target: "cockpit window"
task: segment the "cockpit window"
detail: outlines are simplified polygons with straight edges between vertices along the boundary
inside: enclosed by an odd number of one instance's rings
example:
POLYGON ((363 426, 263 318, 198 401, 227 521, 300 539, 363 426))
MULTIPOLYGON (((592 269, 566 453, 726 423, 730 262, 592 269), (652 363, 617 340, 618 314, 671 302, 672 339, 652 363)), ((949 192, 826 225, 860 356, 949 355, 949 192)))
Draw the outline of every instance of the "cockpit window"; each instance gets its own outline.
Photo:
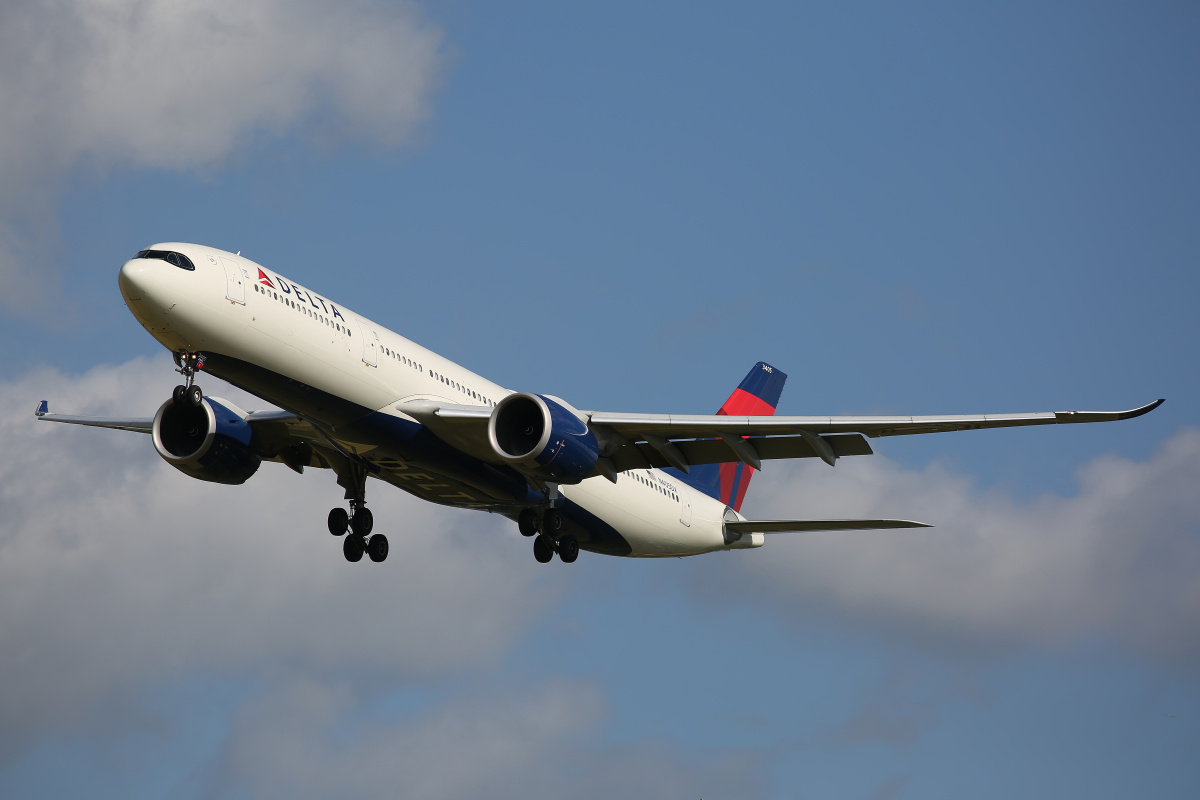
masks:
POLYGON ((149 249, 138 252, 135 257, 147 259, 160 259, 180 268, 190 271, 194 271, 195 267, 192 261, 184 254, 173 251, 154 250, 149 249))

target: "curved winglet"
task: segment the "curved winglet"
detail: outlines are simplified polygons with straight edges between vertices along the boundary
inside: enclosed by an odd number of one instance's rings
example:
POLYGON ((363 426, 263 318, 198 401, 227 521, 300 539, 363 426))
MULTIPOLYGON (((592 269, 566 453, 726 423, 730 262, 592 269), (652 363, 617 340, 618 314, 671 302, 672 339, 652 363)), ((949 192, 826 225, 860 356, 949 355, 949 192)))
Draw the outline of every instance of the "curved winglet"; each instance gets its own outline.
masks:
POLYGON ((1151 403, 1131 410, 1115 412, 1078 411, 1054 412, 1055 422, 1060 423, 1079 423, 1126 420, 1142 416, 1154 410, 1163 403, 1166 399, 1159 399, 1151 403))
POLYGON ((1141 416, 1154 410, 1165 402, 1165 398, 1161 398, 1153 402, 1144 406, 1121 413, 1118 418, 1121 420, 1129 419, 1141 416))

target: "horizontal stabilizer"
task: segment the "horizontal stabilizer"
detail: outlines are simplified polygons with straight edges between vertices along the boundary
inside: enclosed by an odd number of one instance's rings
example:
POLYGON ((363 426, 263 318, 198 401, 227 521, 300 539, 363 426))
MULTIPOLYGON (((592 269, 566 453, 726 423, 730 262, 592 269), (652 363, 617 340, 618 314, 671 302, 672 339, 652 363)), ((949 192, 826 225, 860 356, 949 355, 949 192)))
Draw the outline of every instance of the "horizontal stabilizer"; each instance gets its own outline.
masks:
POLYGON ((724 523, 727 532, 742 534, 747 533, 769 533, 860 530, 933 527, 932 525, 916 521, 887 519, 863 520, 848 519, 842 520, 782 520, 760 521, 749 520, 729 521, 724 523))

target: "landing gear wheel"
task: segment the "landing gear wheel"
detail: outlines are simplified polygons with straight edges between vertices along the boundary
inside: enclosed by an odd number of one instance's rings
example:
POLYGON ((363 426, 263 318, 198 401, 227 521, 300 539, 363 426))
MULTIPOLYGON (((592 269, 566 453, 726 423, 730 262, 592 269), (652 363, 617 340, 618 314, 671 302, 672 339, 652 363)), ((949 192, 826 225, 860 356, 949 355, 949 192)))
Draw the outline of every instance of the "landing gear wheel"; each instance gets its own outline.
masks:
POLYGON ((364 554, 365 544, 363 538, 357 535, 349 535, 343 541, 343 552, 347 561, 352 562, 357 562, 361 560, 364 554))
POLYGON ((364 537, 369 535, 373 529, 373 516, 370 510, 365 507, 360 507, 356 509, 354 514, 350 521, 350 524, 354 532, 364 537))
POLYGON ((181 405, 184 401, 184 396, 187 388, 183 385, 177 385, 172 392, 172 399, 175 405, 181 405))
POLYGON ((544 533, 552 537, 556 536, 563 530, 565 522, 562 514, 557 509, 551 508, 545 511, 543 518, 543 523, 542 528, 544 533))
POLYGON ((540 563, 547 563, 552 560, 554 553, 554 548, 550 538, 544 535, 539 535, 534 539, 533 548, 535 559, 540 563))
POLYGON ((345 509, 340 507, 330 510, 328 517, 328 528, 330 533, 335 536, 341 536, 347 532, 349 525, 349 515, 345 509))
POLYGON ((559 539, 558 546, 558 551, 561 561, 565 563, 573 563, 577 559, 579 552, 579 545, 577 540, 574 536, 568 535, 559 539))
POLYGON ((203 399, 203 393, 199 386, 193 384, 193 385, 187 388, 184 393, 188 403, 194 407, 200 407, 203 399))
POLYGON ((527 537, 537 534, 537 523, 536 510, 533 508, 525 508, 520 512, 518 520, 518 527, 521 534, 527 537))
POLYGON ((366 547, 367 553, 372 561, 378 563, 384 561, 388 555, 389 547, 387 538, 382 534, 373 535, 368 541, 366 547))

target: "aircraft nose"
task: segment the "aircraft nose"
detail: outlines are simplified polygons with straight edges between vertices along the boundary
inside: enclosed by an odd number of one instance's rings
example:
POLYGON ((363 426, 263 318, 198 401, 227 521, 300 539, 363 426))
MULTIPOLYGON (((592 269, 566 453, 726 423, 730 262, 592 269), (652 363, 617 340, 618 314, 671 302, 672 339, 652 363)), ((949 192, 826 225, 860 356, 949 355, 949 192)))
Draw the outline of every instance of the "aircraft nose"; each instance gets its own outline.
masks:
POLYGON ((128 261, 122 266, 119 272, 118 280, 120 291, 127 301, 136 301, 141 300, 144 294, 144 286, 147 276, 147 267, 144 260, 135 258, 128 261))

